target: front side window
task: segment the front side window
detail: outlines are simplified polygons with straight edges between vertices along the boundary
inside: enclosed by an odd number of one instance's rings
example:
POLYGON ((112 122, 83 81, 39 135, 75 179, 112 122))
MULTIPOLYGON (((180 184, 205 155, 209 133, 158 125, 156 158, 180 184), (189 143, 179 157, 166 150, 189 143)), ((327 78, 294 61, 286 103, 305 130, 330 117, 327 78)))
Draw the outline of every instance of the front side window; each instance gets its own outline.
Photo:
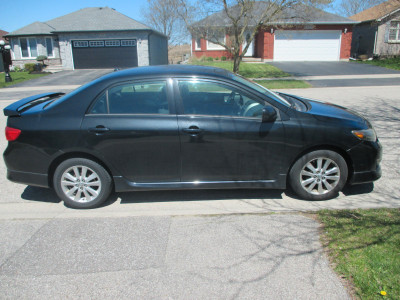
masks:
POLYGON ((21 54, 23 58, 36 58, 38 55, 37 49, 37 45, 36 38, 20 38, 20 40, 21 54))
POLYGON ((221 83, 208 81, 192 80, 194 81, 179 81, 178 84, 182 100, 183 108, 185 114, 205 115, 216 116, 229 116, 253 118, 261 118, 264 105, 261 101, 255 99, 237 89, 221 83))
POLYGON ((400 42, 400 21, 393 21, 390 23, 389 34, 389 42, 400 42))
POLYGON ((158 81, 156 82, 126 83, 126 84, 115 86, 107 90, 97 98, 90 111, 91 114, 168 114, 169 110, 166 89, 166 81, 158 81))

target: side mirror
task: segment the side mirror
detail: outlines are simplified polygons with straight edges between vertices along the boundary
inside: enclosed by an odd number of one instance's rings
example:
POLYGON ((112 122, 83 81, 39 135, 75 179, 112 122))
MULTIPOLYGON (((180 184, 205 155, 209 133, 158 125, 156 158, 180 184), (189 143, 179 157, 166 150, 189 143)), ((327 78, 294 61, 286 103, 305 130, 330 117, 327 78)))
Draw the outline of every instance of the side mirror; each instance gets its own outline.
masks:
POLYGON ((265 106, 263 109, 262 116, 262 121, 263 123, 268 122, 273 122, 277 119, 277 115, 276 111, 273 107, 269 106, 265 106))

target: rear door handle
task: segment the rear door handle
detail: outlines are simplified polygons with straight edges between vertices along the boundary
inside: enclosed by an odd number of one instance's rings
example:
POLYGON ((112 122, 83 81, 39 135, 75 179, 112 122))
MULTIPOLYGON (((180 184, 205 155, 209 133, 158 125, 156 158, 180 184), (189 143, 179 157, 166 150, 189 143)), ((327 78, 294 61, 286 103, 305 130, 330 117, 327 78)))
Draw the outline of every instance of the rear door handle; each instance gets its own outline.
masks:
POLYGON ((89 128, 88 131, 94 133, 99 134, 104 133, 110 131, 110 129, 101 125, 100 125, 93 128, 89 128))

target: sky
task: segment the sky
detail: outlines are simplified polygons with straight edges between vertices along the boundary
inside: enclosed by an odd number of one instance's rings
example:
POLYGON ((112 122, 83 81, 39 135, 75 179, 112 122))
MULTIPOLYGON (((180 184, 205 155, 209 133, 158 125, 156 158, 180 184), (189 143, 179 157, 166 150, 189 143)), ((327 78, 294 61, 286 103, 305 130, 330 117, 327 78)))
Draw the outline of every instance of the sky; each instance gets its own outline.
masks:
MULTIPOLYGON (((102 7, 107 6, 115 9, 119 12, 138 21, 144 21, 141 14, 142 10, 146 8, 147 2, 146 0, 57 0, 59 1, 49 0, 31 1, 25 0, 0 0, 0 30, 4 30, 10 32, 19 29, 36 21, 44 22, 52 19, 75 11, 87 7, 102 7)), ((335 0, 334 5, 341 0, 335 0)))

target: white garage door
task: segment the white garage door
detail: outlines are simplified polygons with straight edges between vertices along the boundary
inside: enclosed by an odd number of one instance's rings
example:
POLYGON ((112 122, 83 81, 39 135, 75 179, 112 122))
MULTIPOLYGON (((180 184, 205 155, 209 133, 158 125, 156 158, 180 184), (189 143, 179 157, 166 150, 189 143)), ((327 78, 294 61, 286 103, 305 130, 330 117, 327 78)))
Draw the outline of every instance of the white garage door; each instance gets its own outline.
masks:
POLYGON ((277 30, 275 33, 274 50, 274 61, 338 61, 340 57, 340 45, 341 31, 313 30, 301 30, 297 31, 281 30, 277 30))

